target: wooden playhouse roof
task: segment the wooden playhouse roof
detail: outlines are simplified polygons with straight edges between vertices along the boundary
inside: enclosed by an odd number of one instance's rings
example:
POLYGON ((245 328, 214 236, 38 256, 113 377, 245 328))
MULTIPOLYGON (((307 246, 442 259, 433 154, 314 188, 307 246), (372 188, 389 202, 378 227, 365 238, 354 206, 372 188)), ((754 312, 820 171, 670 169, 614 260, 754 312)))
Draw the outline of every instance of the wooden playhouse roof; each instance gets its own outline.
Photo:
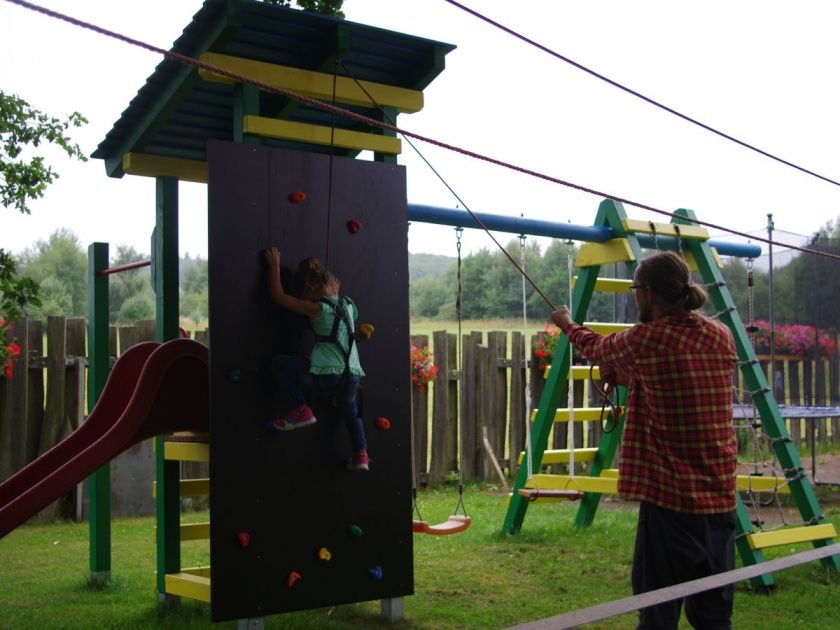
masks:
MULTIPOLYGON (((171 48, 175 52, 195 58, 207 52, 295 68, 345 76, 344 66, 354 79, 421 91, 444 69, 444 58, 455 46, 322 15, 267 4, 256 0, 206 0, 171 48), (334 64, 338 56, 343 64, 334 64)), ((234 85, 203 80, 195 67, 166 58, 155 69, 92 155, 105 161, 107 175, 114 177, 123 176, 123 155, 137 153, 201 161, 206 160, 206 144, 209 139, 233 140, 234 134, 234 85)), ((315 107, 295 102, 276 94, 261 92, 259 106, 261 115, 308 124, 333 125, 333 115, 315 107)), ((375 106, 343 105, 347 109, 375 118, 382 116, 375 106)), ((335 126, 351 130, 365 130, 360 123, 336 115, 335 126)), ((263 141, 268 146, 302 148, 301 143, 288 140, 268 139, 263 141)), ((306 144, 306 150, 329 151, 328 147, 306 144)), ((355 155, 359 151, 345 150, 340 155, 355 155)))

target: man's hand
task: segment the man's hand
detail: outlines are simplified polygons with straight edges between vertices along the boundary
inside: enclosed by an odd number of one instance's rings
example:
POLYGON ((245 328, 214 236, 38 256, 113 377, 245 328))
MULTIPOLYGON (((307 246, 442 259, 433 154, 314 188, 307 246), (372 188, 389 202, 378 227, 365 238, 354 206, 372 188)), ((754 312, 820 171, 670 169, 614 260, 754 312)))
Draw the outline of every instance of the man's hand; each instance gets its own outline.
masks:
POLYGON ((574 323, 570 312, 567 306, 563 305, 557 310, 551 313, 551 321, 562 330, 571 323, 574 323))

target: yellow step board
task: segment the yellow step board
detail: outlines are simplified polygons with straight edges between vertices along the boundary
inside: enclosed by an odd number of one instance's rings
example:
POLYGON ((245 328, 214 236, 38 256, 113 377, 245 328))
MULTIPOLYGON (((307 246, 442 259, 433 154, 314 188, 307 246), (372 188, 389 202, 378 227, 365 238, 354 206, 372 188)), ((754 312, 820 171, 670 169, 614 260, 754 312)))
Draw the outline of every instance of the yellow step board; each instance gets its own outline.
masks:
MULTIPOLYGON (((605 469, 599 477, 591 477, 584 475, 576 475, 573 479, 567 475, 536 474, 526 483, 526 487, 533 488, 566 490, 570 489, 602 494, 617 494, 618 473, 617 469, 605 469)), ((781 494, 790 494, 790 489, 783 478, 759 477, 754 477, 747 475, 738 475, 736 479, 736 485, 739 491, 745 491, 751 488, 755 492, 770 492, 775 491, 781 494)))
MULTIPOLYGON (((545 450, 541 462, 543 465, 563 463, 568 463, 570 458, 570 450, 545 450)), ((583 448, 579 449, 575 449, 574 453, 575 461, 594 461, 599 448, 583 448)), ((521 464, 525 461, 526 454, 523 452, 519 454, 518 463, 521 464)))
POLYGON ((781 545, 832 539, 837 535, 834 524, 828 523, 819 525, 795 527, 790 527, 773 531, 752 533, 746 536, 748 542, 751 549, 762 549, 781 545))
POLYGON ((165 575, 165 591, 167 594, 189 598, 209 603, 211 602, 211 587, 210 578, 202 575, 198 575, 183 571, 179 573, 169 574, 165 575))
MULTIPOLYGON (((602 407, 582 407, 574 409, 574 422, 589 421, 597 421, 602 419, 602 407)), ((558 408, 555 413, 554 422, 569 422, 569 409, 558 408)), ((609 418, 609 407, 603 413, 603 419, 609 418)), ((536 417, 538 410, 532 410, 532 422, 536 417)))

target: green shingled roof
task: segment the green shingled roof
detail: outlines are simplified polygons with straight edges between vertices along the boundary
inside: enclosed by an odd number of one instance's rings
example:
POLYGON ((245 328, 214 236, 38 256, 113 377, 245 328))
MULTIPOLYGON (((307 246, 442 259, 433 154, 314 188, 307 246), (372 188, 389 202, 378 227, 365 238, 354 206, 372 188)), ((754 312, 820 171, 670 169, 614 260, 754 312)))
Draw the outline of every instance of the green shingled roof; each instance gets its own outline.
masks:
MULTIPOLYGON (((171 48, 174 52, 193 57, 212 52, 316 71, 333 73, 338 56, 354 78, 422 91, 444 68, 444 56, 454 49, 452 45, 317 14, 267 4, 254 0, 206 0, 171 48)), ((233 86, 201 81, 196 69, 166 58, 157 66, 93 154, 97 158, 105 160, 107 174, 122 177, 122 156, 128 151, 205 161, 207 139, 233 140, 233 86)), ((263 115, 316 124, 330 125, 334 122, 331 114, 310 106, 295 104, 276 94, 261 93, 260 110, 263 115)), ((337 117, 334 124, 345 129, 366 130, 359 123, 337 117)), ((265 140, 267 146, 302 148, 300 144, 278 140, 265 140)), ((345 107, 373 118, 379 113, 375 108, 345 107)), ((329 147, 306 145, 307 150, 319 152, 329 151, 329 147)), ((336 74, 345 75, 339 64, 336 74)))

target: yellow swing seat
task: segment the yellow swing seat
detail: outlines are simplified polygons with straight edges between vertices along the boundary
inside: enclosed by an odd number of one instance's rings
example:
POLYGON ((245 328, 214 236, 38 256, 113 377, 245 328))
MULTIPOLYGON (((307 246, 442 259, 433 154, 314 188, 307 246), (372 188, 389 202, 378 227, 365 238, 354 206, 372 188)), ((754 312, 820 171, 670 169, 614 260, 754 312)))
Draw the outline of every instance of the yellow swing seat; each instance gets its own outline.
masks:
POLYGON ((421 520, 413 520, 412 525, 413 533, 418 534, 445 535, 455 534, 464 531, 469 528, 472 519, 468 516, 455 514, 450 516, 445 522, 435 525, 430 525, 426 522, 421 520))

